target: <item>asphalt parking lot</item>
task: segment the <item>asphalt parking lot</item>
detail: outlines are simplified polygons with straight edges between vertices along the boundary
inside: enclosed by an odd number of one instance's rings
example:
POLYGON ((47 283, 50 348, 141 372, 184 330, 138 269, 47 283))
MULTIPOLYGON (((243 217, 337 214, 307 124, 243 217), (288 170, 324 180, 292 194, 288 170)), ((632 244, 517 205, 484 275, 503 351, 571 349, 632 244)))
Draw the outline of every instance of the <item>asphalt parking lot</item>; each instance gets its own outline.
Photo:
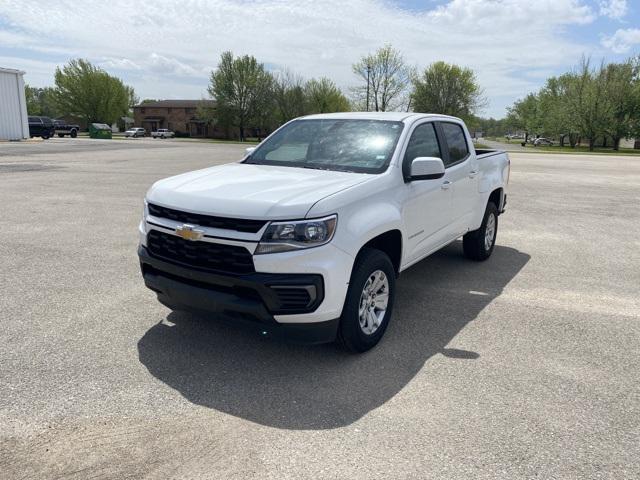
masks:
POLYGON ((508 212, 500 218, 497 248, 489 261, 477 264, 464 259, 457 242, 405 272, 400 279, 393 321, 381 345, 365 355, 349 355, 332 345, 305 347, 272 342, 220 321, 170 312, 143 286, 136 257, 137 231, 145 190, 159 178, 240 158, 242 145, 143 140, 52 139, 46 142, 0 143, 0 478, 113 478, 470 479, 530 479, 640 478, 640 157, 571 156, 513 153, 508 212))

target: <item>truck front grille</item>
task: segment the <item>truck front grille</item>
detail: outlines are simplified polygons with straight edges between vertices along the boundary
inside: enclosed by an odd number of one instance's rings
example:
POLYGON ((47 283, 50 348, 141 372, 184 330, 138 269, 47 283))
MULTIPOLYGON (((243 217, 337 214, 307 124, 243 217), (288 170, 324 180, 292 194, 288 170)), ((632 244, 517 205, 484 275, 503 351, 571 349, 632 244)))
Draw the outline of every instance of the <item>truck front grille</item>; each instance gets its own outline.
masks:
POLYGON ((197 225, 205 227, 223 229, 249 233, 256 233, 267 223, 263 220, 254 220, 212 216, 181 211, 149 203, 148 208, 150 215, 160 218, 164 218, 183 223, 197 225))
POLYGON ((216 243, 185 240, 179 237, 154 230, 150 230, 147 237, 147 246, 150 253, 155 257, 206 270, 215 272, 239 274, 247 274, 255 272, 252 255, 245 247, 216 243))

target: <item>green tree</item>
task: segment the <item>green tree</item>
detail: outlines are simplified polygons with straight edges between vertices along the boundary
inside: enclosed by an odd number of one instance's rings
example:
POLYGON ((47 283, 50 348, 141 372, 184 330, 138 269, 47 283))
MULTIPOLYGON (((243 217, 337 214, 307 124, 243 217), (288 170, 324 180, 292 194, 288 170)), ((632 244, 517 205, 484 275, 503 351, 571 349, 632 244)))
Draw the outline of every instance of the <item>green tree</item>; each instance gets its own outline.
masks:
POLYGON ((126 85, 119 79, 110 75, 100 68, 83 59, 74 59, 62 68, 56 68, 55 77, 55 100, 61 114, 74 116, 82 118, 88 123, 99 122, 110 124, 115 122, 120 117, 128 114, 136 99, 134 90, 126 85))
POLYGON ((407 93, 411 84, 412 70, 405 62, 402 54, 390 45, 385 45, 374 53, 365 56, 352 66, 353 72, 365 83, 354 90, 359 103, 364 103, 363 107, 367 110, 382 111, 390 111, 402 107, 407 101, 407 93))
POLYGON ((228 51, 222 54, 217 70, 212 72, 208 91, 211 97, 216 100, 220 120, 222 124, 238 127, 240 140, 244 141, 245 129, 251 122, 262 123, 266 120, 262 117, 264 112, 260 112, 270 101, 273 80, 270 74, 265 71, 263 64, 257 62, 256 58, 247 55, 235 58, 232 52, 228 51))
POLYGON ((599 69, 593 69, 588 59, 583 58, 577 71, 571 75, 566 94, 567 98, 567 107, 571 111, 580 135, 589 141, 589 150, 593 151, 598 137, 605 134, 606 125, 610 120, 610 103, 606 97, 607 89, 607 78, 605 65, 601 64, 599 69))
POLYGON ((273 97, 275 105, 275 116, 278 124, 282 124, 294 118, 305 115, 307 107, 307 99, 305 95, 304 82, 303 78, 295 74, 288 70, 284 71, 274 75, 273 88, 273 97))
POLYGON ((53 118, 59 116, 54 94, 54 89, 51 87, 37 88, 39 87, 30 87, 29 85, 25 85, 25 92, 28 115, 47 116, 53 118))
POLYGON ((304 89, 307 102, 307 109, 308 113, 328 113, 350 111, 350 105, 348 100, 336 85, 332 81, 327 78, 323 78, 309 80, 305 85, 304 89))
POLYGON ((612 137, 614 150, 619 150, 620 140, 624 138, 628 138, 633 135, 640 117, 640 65, 635 61, 630 59, 623 63, 607 65, 603 73, 606 77, 605 98, 609 105, 608 112, 608 117, 604 127, 605 133, 612 137))
POLYGON ((565 74, 558 77, 552 77, 548 79, 545 85, 540 91, 538 95, 538 121, 542 131, 545 135, 553 137, 557 136, 560 142, 560 146, 564 146, 565 141, 568 137, 571 146, 575 147, 580 133, 575 113, 570 107, 569 96, 572 90, 572 85, 576 78, 571 74, 565 74))
POLYGON ((539 102, 537 94, 529 94, 523 99, 515 102, 513 106, 508 109, 508 121, 514 128, 524 130, 525 134, 525 142, 527 141, 529 136, 533 134, 538 133, 541 129, 538 112, 539 110, 539 102))
POLYGON ((431 64, 421 75, 413 79, 412 107, 414 111, 419 112, 444 114, 459 117, 466 120, 470 118, 486 105, 486 101, 474 73, 471 69, 457 66, 440 61, 431 64))

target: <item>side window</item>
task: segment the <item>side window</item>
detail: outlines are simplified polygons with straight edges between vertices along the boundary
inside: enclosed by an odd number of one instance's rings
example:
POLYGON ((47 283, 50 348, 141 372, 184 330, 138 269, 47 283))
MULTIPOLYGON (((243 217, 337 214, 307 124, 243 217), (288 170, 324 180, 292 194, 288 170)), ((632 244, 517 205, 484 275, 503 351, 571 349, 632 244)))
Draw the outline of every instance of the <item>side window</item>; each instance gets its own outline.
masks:
POLYGON ((405 177, 409 175, 411 162, 418 157, 433 157, 442 158, 441 153, 433 123, 426 123, 416 127, 413 132, 409 140, 403 162, 403 173, 405 177))
POLYGON ((449 149, 449 157, 448 161, 445 161, 445 167, 458 162, 468 157, 469 151, 463 128, 459 124, 449 123, 440 123, 449 149))

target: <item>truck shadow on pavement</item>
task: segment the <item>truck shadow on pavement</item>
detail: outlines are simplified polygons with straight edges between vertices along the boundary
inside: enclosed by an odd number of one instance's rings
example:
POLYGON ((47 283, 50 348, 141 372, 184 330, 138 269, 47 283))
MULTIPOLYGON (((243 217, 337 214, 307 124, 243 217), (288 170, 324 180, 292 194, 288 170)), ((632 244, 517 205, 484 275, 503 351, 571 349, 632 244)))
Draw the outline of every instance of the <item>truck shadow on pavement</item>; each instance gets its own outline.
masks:
POLYGON ((447 348, 447 344, 493 300, 497 297, 529 260, 529 255, 508 247, 496 246, 493 256, 486 262, 478 263, 466 260, 462 255, 460 242, 456 242, 404 272, 399 279, 393 318, 384 338, 376 348, 362 355, 347 354, 334 345, 306 346, 285 344, 261 337, 226 322, 215 321, 176 311, 147 331, 138 343, 139 358, 153 376, 175 389, 191 402, 264 425, 284 429, 329 429, 348 425, 390 400, 421 370, 427 360, 438 353, 457 361, 473 361, 483 353, 447 348))

